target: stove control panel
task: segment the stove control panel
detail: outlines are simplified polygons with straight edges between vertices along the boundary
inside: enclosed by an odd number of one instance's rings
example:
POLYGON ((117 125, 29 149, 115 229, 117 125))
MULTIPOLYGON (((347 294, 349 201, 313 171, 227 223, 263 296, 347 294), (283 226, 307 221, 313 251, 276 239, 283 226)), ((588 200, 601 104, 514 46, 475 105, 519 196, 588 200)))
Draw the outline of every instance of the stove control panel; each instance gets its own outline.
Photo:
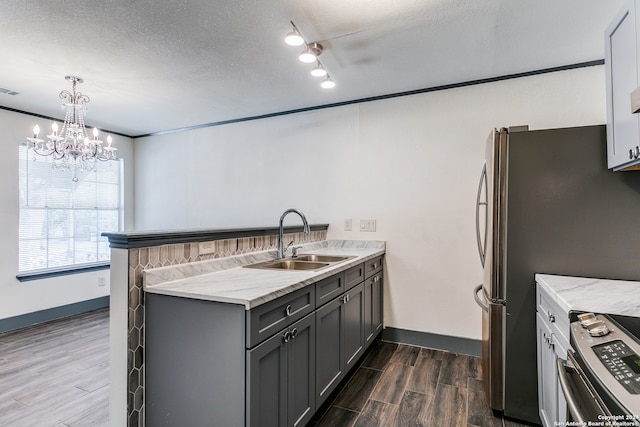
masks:
MULTIPOLYGON (((570 323, 570 342, 576 359, 582 370, 599 381, 591 384, 596 388, 597 393, 604 393, 612 399, 612 403, 617 406, 615 414, 622 413, 640 417, 640 356, 640 340, 622 327, 607 315, 598 315, 593 319, 584 318, 570 323), (595 322, 600 321, 601 325, 595 322)), ((640 418, 635 418, 634 425, 640 426, 640 418)))
POLYGON ((631 394, 640 394, 640 356, 633 351, 622 340, 617 340, 591 347, 599 359, 618 382, 631 394))

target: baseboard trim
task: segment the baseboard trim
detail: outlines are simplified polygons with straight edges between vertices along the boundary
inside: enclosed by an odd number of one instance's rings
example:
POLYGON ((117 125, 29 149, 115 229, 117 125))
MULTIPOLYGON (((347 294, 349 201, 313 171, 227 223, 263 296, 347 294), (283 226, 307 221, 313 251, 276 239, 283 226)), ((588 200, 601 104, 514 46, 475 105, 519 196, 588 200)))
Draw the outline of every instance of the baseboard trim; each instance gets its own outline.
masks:
POLYGON ((0 333, 2 333, 62 318, 98 309, 109 307, 109 296, 106 296, 97 298, 39 311, 4 319, 0 319, 0 333))
POLYGON ((461 354, 465 354, 473 356, 481 356, 481 341, 472 339, 449 336, 430 333, 387 327, 381 332, 381 339, 387 341, 424 347, 446 351, 461 354))

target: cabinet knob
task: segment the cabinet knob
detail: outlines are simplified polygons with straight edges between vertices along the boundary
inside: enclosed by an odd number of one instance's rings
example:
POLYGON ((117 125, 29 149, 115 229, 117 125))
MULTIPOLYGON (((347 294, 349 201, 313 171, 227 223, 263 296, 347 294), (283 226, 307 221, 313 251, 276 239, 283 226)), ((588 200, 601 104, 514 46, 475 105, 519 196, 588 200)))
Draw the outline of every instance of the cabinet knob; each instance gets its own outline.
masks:
POLYGON ((285 311, 286 315, 289 316, 291 315, 291 310, 292 308, 290 304, 286 306, 285 311))
POLYGON ((555 315, 553 313, 549 312, 548 313, 548 320, 553 323, 555 323, 555 315))
POLYGON ((634 157, 633 149, 629 149, 629 158, 631 161, 634 157))
POLYGON ((342 299, 345 304, 349 301, 349 295, 347 294, 345 295, 344 295, 343 299, 342 299))
POLYGON ((640 146, 636 146, 635 149, 634 158, 636 159, 640 157, 640 146))
POLYGON ((380 265, 376 262, 377 263, 373 263, 372 266, 373 269, 377 269, 379 266, 380 265))
POLYGON ((293 330, 291 332, 291 339, 295 339, 298 333, 298 332, 297 328, 293 328, 293 330))
POLYGON ((372 283, 376 283, 376 282, 380 281, 380 277, 377 275, 372 278, 372 283))
POLYGON ((292 337, 292 333, 290 331, 286 331, 283 336, 283 339, 285 343, 289 342, 292 337))

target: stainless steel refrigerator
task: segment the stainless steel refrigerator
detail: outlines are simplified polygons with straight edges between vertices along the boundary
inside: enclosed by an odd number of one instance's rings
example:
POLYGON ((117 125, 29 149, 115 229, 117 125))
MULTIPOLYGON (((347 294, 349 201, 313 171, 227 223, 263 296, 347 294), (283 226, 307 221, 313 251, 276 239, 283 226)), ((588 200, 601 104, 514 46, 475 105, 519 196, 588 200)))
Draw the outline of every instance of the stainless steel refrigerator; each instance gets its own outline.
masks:
POLYGON ((640 171, 612 172, 607 169, 605 125, 585 127, 531 131, 522 128, 494 130, 487 140, 486 157, 479 185, 476 216, 479 253, 484 267, 483 283, 474 289, 474 297, 482 309, 482 366, 485 391, 490 406, 507 417, 540 424, 537 397, 535 312, 536 304, 534 274, 539 273, 630 280, 640 280, 640 171))

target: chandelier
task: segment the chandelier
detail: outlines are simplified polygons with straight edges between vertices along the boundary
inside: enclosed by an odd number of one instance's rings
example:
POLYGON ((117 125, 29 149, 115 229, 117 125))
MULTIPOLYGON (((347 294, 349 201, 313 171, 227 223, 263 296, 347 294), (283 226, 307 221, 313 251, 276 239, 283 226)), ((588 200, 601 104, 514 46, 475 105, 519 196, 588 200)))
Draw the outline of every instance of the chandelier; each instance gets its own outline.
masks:
POLYGON ((112 137, 107 135, 107 145, 103 147, 103 141, 98 139, 98 129, 93 127, 92 138, 87 135, 84 119, 87 111, 86 105, 90 100, 88 96, 76 91, 77 84, 82 83, 84 79, 74 76, 65 76, 66 80, 72 83, 72 91, 64 90, 60 92, 59 97, 63 100, 62 107, 65 112, 64 122, 60 131, 57 122, 52 123, 52 133, 46 136, 47 140, 39 139, 40 127, 36 124, 33 129, 33 138, 27 138, 27 148, 32 150, 39 156, 52 156, 52 167, 72 171, 72 181, 78 182, 77 172, 90 171, 94 169, 97 161, 117 160, 116 148, 112 146, 112 137))

